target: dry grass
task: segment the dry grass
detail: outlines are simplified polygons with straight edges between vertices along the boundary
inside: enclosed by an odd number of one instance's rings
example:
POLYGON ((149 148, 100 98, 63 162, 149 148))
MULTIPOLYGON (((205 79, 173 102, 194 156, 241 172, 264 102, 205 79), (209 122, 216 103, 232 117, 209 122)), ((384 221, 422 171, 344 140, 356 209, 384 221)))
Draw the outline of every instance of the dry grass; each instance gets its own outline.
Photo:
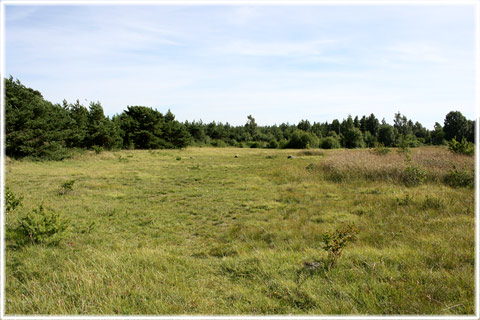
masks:
MULTIPOLYGON (((386 155, 379 155, 365 149, 343 150, 332 150, 325 159, 319 166, 325 174, 327 179, 335 181, 348 181, 354 179, 378 180, 396 182, 403 181, 406 164, 406 158, 405 154, 397 152, 392 152, 386 155)), ((436 182, 443 181, 444 178, 454 166, 472 173, 475 166, 473 157, 451 153, 445 148, 420 148, 411 150, 412 165, 417 167, 426 172, 426 182, 436 182)))

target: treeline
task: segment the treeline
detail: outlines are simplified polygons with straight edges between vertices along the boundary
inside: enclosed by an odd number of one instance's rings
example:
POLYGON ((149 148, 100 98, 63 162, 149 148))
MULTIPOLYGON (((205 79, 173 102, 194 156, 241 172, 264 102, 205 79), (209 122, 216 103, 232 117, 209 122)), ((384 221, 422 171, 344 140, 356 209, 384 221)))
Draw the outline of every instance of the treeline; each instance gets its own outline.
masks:
POLYGON ((414 122, 399 112, 394 115, 393 125, 388 124, 384 119, 380 121, 372 114, 360 118, 349 116, 341 121, 336 119, 331 122, 312 122, 304 119, 297 124, 285 124, 269 126, 258 126, 253 117, 248 115, 246 125, 236 126, 219 122, 203 123, 202 121, 178 122, 170 110, 165 115, 151 108, 142 106, 130 106, 118 116, 106 117, 100 102, 93 102, 87 107, 82 105, 78 100, 74 103, 53 104, 43 98, 40 92, 26 87, 11 77, 5 80, 5 113, 6 155, 15 158, 27 157, 60 160, 69 156, 69 150, 74 148, 93 149, 97 151, 123 148, 128 149, 146 149, 183 148, 190 145, 223 147, 224 146, 270 148, 351 148, 372 147, 380 143, 388 147, 403 146, 416 147, 422 145, 441 145, 454 138, 474 142, 474 121, 468 120, 458 111, 453 111, 447 114, 443 125, 436 123, 433 130, 428 130, 418 122, 414 122))

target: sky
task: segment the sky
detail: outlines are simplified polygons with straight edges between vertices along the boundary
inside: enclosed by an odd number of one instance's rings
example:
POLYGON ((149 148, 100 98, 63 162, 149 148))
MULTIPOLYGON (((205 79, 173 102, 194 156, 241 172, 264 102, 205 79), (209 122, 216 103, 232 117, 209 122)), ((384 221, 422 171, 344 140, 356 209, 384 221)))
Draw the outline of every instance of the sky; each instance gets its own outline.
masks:
POLYGON ((5 4, 5 77, 12 75, 25 85, 41 92, 45 99, 55 103, 80 101, 84 106, 93 101, 100 101, 107 115, 119 114, 129 106, 148 106, 165 113, 169 108, 180 121, 219 121, 236 125, 245 124, 250 113, 262 125, 294 123, 306 118, 312 123, 372 114, 393 124, 394 113, 399 112, 431 129, 435 122, 442 123, 448 111, 460 110, 469 120, 475 118, 475 11, 472 5, 208 5, 23 5, 5 4))

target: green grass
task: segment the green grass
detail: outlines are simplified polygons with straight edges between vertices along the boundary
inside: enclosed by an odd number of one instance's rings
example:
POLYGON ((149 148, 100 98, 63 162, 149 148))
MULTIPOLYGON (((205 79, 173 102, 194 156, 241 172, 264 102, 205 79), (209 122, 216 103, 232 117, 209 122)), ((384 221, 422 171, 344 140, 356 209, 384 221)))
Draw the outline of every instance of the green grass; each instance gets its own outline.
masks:
POLYGON ((473 168, 473 158, 451 158, 447 149, 422 148, 413 151, 412 161, 419 164, 425 163, 428 179, 420 186, 408 187, 394 179, 404 166, 396 152, 374 158, 379 163, 398 163, 394 170, 383 166, 377 181, 372 166, 367 177, 354 173, 354 163, 347 168, 335 167, 335 157, 343 152, 354 162, 363 155, 371 157, 367 150, 304 152, 290 150, 190 148, 186 150, 124 151, 80 154, 72 159, 59 162, 6 161, 6 184, 15 195, 23 197, 22 205, 6 215, 7 229, 14 229, 22 217, 42 204, 68 218, 70 229, 69 236, 57 245, 29 244, 20 245, 9 237, 6 242, 6 314, 362 314, 474 314, 474 190, 467 187, 453 188, 441 182, 443 172, 451 167, 451 163, 444 163, 444 171, 438 159, 473 168), (346 224, 352 224, 359 230, 356 241, 346 247, 343 254, 332 268, 326 268, 327 254, 322 248, 322 235, 346 224), (328 168, 341 175, 342 179, 330 179, 328 168), (313 269, 305 267, 305 262, 319 262, 320 267, 313 269), (67 192, 61 192, 68 181, 73 185, 67 192))

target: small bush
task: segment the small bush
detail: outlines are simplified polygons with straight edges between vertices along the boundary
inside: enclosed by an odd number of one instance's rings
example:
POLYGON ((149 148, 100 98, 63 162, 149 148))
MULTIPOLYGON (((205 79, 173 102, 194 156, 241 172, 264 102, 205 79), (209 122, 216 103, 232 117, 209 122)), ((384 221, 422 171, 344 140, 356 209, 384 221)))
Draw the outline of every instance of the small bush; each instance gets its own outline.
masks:
POLYGON ((60 190, 59 193, 60 195, 64 195, 73 191, 73 186, 75 182, 75 180, 69 180, 65 182, 60 186, 60 190))
POLYGON ((270 140, 268 144, 268 148, 275 149, 279 147, 279 146, 278 142, 274 139, 272 140, 270 140))
POLYGON ((386 147, 385 147, 383 143, 375 143, 375 146, 373 150, 371 151, 375 154, 380 155, 386 155, 392 150, 386 147))
POLYGON ((406 163, 405 168, 404 168, 402 177, 404 182, 406 186, 416 186, 421 184, 425 181, 426 177, 426 171, 423 169, 417 166, 413 165, 411 159, 410 155, 406 152, 406 163))
POLYGON ((258 142, 256 141, 250 144, 250 148, 263 148, 263 144, 262 142, 258 142))
POLYGON ((104 150, 105 149, 101 146, 93 145, 95 146, 92 146, 93 151, 97 154, 99 154, 103 152, 104 150))
POLYGON ((450 186, 455 188, 458 187, 474 187, 475 176, 473 171, 469 171, 465 169, 463 170, 458 170, 454 165, 452 169, 448 172, 444 178, 444 183, 450 186))
POLYGON ((183 159, 179 156, 177 156, 176 159, 177 161, 181 161, 179 160, 183 159))
POLYGON ((464 137, 459 143, 454 137, 449 143, 449 150, 454 153, 464 154, 470 156, 474 155, 475 150, 474 149, 474 144, 470 142, 466 141, 464 137))
POLYGON ((68 221, 63 218, 59 213, 45 209, 42 204, 41 206, 28 213, 26 216, 21 219, 19 225, 16 230, 19 237, 18 238, 20 242, 29 242, 33 244, 37 244, 56 245, 63 239, 66 237, 68 230, 68 221))
POLYGON ((222 140, 219 139, 211 141, 211 144, 212 146, 222 148, 227 147, 227 144, 222 140))
POLYGON ((5 211, 8 215, 8 213, 14 211, 15 209, 16 208, 21 205, 22 197, 19 197, 15 196, 13 192, 7 187, 5 189, 5 211))
POLYGON ((346 225, 341 228, 334 231, 325 233, 322 237, 323 244, 323 249, 327 251, 328 257, 329 269, 333 267, 340 256, 342 255, 343 251, 348 244, 356 240, 356 235, 359 231, 352 225, 346 225))
POLYGON ((340 142, 336 138, 329 136, 321 139, 320 138, 319 147, 319 148, 326 149, 333 149, 340 148, 340 142))

